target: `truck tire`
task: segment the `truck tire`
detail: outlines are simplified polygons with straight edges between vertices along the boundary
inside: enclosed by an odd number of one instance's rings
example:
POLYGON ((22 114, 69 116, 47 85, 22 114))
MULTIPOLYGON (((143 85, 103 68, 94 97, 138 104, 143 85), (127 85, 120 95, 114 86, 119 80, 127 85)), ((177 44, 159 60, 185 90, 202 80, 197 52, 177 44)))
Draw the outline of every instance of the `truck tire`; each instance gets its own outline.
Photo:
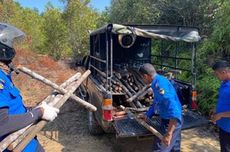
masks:
POLYGON ((100 135, 104 133, 103 129, 101 127, 98 123, 96 119, 95 118, 94 113, 90 111, 88 111, 88 122, 89 120, 88 125, 89 131, 91 135, 100 135))

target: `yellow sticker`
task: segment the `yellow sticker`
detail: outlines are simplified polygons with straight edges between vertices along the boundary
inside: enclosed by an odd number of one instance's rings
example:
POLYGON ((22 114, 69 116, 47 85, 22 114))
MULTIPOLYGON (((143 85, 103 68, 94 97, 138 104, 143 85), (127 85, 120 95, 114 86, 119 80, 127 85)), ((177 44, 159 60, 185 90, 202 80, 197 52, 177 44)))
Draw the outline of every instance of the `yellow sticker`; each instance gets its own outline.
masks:
POLYGON ((162 96, 163 95, 165 94, 165 90, 164 89, 160 89, 159 92, 162 96))
POLYGON ((3 90, 4 89, 4 85, 0 83, 0 90, 3 90))

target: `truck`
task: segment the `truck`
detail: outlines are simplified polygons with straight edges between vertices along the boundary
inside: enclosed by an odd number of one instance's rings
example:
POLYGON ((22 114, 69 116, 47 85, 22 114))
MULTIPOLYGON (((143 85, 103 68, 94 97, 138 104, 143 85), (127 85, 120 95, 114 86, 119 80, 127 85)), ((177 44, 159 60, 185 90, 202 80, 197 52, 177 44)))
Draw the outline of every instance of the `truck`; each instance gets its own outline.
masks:
MULTIPOLYGON (((97 107, 97 112, 88 111, 88 126, 90 134, 97 135, 107 133, 115 133, 117 138, 134 137, 143 137, 152 136, 153 134, 139 123, 128 113, 120 107, 124 107, 132 112, 135 115, 146 112, 154 101, 154 95, 148 84, 145 84, 138 70, 143 63, 149 63, 153 64, 159 74, 166 76, 172 83, 175 88, 183 108, 183 115, 184 123, 182 129, 187 129, 208 124, 208 120, 197 111, 196 96, 197 96, 196 87, 196 47, 200 40, 199 32, 198 28, 181 26, 159 25, 130 25, 108 24, 90 33, 90 50, 88 55, 83 58, 79 65, 81 70, 91 70, 91 74, 80 90, 81 96, 86 100, 97 107)), ((155 116, 147 121, 148 124, 161 133, 159 116, 155 116)))

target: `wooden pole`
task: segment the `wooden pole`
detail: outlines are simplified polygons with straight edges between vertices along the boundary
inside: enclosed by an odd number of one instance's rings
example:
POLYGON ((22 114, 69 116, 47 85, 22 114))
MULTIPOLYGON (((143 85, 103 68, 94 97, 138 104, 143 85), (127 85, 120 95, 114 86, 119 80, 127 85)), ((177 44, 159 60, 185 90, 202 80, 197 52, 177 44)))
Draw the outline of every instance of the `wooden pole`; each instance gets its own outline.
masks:
POLYGON ((132 102, 133 101, 145 92, 150 86, 151 85, 146 85, 146 86, 141 89, 143 90, 141 90, 134 95, 128 99, 127 98, 127 102, 132 102))
MULTIPOLYGON (((9 135, 0 142, 0 151, 3 151, 4 150, 15 140, 28 129, 31 125, 28 126, 13 133, 9 135)), ((66 81, 62 84, 60 85, 64 88, 65 88, 71 83, 77 80, 81 75, 81 73, 77 72, 79 73, 77 73, 71 77, 66 81)), ((48 102, 50 99, 52 95, 53 94, 50 95, 45 99, 41 102, 48 102)))
POLYGON ((139 118, 136 117, 138 116, 134 116, 134 117, 137 122, 143 126, 152 133, 156 136, 161 140, 162 140, 163 136, 162 134, 161 134, 155 129, 151 126, 149 125, 143 120, 139 118))
POLYGON ((0 151, 2 152, 3 151, 14 141, 22 134, 29 128, 32 124, 28 126, 13 133, 9 135, 5 138, 3 138, 5 139, 1 141, 0 146, 0 151))
POLYGON ((132 111, 139 112, 144 112, 148 111, 149 107, 138 108, 126 107, 125 109, 132 111))
MULTIPOLYGON (((38 124, 32 126, 27 130, 26 131, 27 135, 25 137, 16 147, 13 151, 14 152, 21 152, 26 146, 36 135, 47 123, 47 121, 43 120, 39 121, 41 122, 36 123, 38 124)), ((80 85, 88 76, 90 73, 89 69, 88 71, 86 71, 78 81, 73 83, 68 89, 68 90, 63 96, 57 103, 54 107, 59 108, 72 96, 74 92, 80 85)))
POLYGON ((163 136, 162 134, 158 132, 158 131, 148 124, 143 120, 139 118, 129 110, 127 109, 125 109, 127 108, 123 106, 119 106, 128 113, 131 114, 131 117, 132 115, 137 122, 148 130, 156 136, 161 140, 162 140, 163 136))
MULTIPOLYGON (((65 88, 67 87, 72 83, 77 80, 81 77, 81 73, 79 72, 76 73, 76 74, 71 77, 63 83, 60 85, 60 87, 65 88)), ((52 99, 58 94, 56 94, 57 92, 58 91, 54 90, 51 95, 50 95, 45 99, 43 101, 48 103, 49 105, 53 106, 54 104, 52 99)))
MULTIPOLYGON (((40 75, 34 72, 27 68, 20 66, 17 68, 22 72, 41 82, 42 82, 51 87, 57 90, 63 94, 64 94, 68 91, 66 90, 62 87, 60 87, 56 84, 40 75)), ((96 107, 89 103, 74 95, 71 95, 71 99, 72 99, 84 106, 86 108, 92 111, 96 111, 97 109, 96 107)), ((90 70, 87 70, 84 74, 88 76, 91 73, 90 70)), ((83 77, 82 75, 81 79, 83 77)), ((80 86, 81 82, 79 85, 80 86)))
MULTIPOLYGON (((120 85, 121 83, 121 86, 125 93, 130 97, 132 96, 132 93, 130 92, 129 91, 122 83, 118 78, 115 74, 115 76, 114 78, 120 85)), ((130 106, 134 108, 136 108, 136 106, 133 102, 129 102, 130 106)), ((110 80, 114 81, 113 79, 110 80)))
MULTIPOLYGON (((23 130, 25 131, 21 133, 18 137, 19 138, 15 138, 17 139, 13 141, 7 148, 8 150, 13 151, 13 148, 14 150, 16 146, 27 136, 30 132, 34 130, 34 126, 30 125, 26 130, 23 130)), ((64 96, 60 94, 56 95, 58 96, 55 96, 54 100, 56 101, 57 100, 58 101, 64 96)))

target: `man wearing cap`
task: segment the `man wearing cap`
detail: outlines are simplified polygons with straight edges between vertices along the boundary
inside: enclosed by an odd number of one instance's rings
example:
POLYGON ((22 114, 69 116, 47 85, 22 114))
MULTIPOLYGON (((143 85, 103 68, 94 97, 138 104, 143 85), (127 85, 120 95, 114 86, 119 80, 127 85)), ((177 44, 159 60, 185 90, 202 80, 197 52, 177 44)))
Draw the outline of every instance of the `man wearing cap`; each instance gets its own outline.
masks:
MULTIPOLYGON (((12 61, 16 53, 13 47, 14 41, 24 38, 24 33, 15 27, 11 25, 4 23, 0 23, 0 143, 7 136, 12 133, 25 127, 36 122, 41 119, 45 120, 50 121, 54 120, 57 115, 59 110, 45 103, 43 103, 37 107, 29 111, 27 109, 24 105, 21 97, 20 92, 13 83, 11 78, 12 72, 17 72, 16 68, 13 66, 12 61)), ((23 150, 23 152, 44 152, 44 150, 41 146, 36 138, 33 138, 29 143, 23 150)), ((8 152, 10 150, 5 149, 4 152, 8 152)))
POLYGON ((143 119, 151 118, 156 112, 160 114, 159 115, 161 119, 161 128, 164 130, 163 139, 161 140, 157 138, 154 141, 153 148, 153 152, 169 152, 173 151, 176 152, 180 152, 181 135, 182 117, 182 107, 178 97, 175 90, 173 86, 168 79, 158 74, 157 73, 155 69, 151 64, 147 63, 140 67, 139 71, 146 82, 147 83, 151 83, 151 87, 154 93, 154 101, 152 105, 148 111, 144 115, 140 115, 140 118, 145 118, 143 119))
POLYGON ((220 142, 221 152, 230 152, 230 63, 226 61, 220 60, 222 61, 218 61, 213 64, 212 68, 214 71, 216 77, 222 81, 219 90, 219 94, 217 103, 216 108, 216 112, 213 117, 212 120, 215 125, 216 123, 219 128, 219 138, 220 142))

